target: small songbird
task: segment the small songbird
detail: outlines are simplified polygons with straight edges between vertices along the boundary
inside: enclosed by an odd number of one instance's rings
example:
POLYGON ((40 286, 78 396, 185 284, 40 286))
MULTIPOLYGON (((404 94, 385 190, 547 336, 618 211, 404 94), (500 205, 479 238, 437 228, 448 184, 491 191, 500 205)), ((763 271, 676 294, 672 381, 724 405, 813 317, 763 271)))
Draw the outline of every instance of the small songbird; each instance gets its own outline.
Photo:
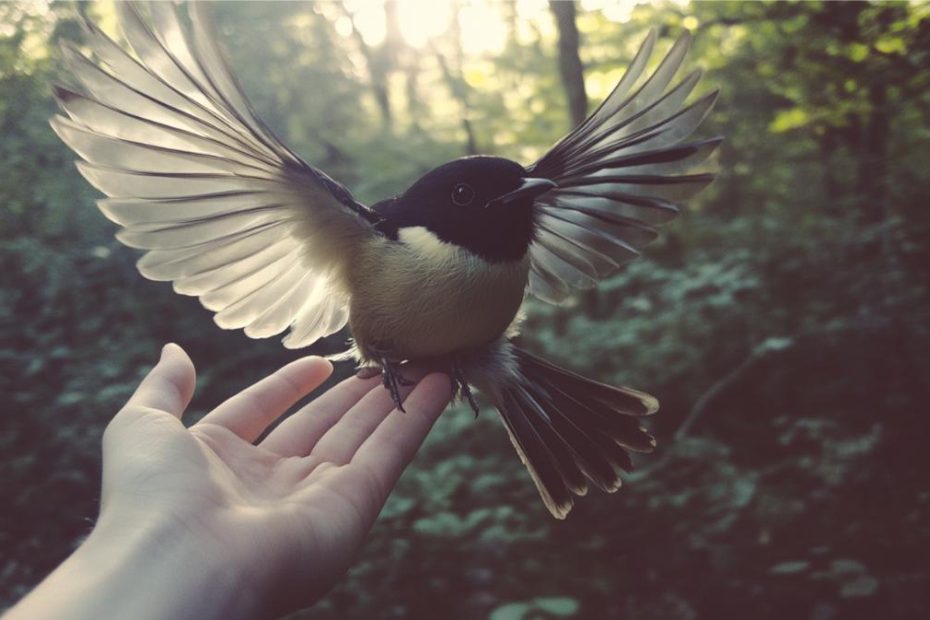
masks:
POLYGON ((97 203, 105 216, 122 227, 116 237, 127 246, 146 250, 137 267, 146 278, 172 282, 176 293, 198 296, 220 327, 263 339, 290 329, 283 342, 287 348, 303 348, 349 324, 354 341, 346 356, 380 373, 399 407, 405 363, 413 361, 450 373, 455 391, 478 411, 471 389, 476 387, 500 413, 514 445, 552 515, 563 519, 590 484, 611 493, 621 485, 619 470, 632 468, 629 452, 650 452, 656 443, 637 419, 657 411, 657 400, 641 391, 594 382, 536 357, 515 344, 525 293, 554 304, 612 274, 657 235, 656 227, 678 215, 680 202, 706 186, 714 175, 687 171, 704 162, 721 140, 687 141, 711 109, 717 92, 685 103, 702 74, 695 70, 670 86, 688 51, 690 36, 683 33, 652 72, 645 71, 658 36, 651 31, 614 90, 594 113, 530 166, 491 156, 466 157, 435 167, 401 194, 367 207, 343 186, 284 145, 257 116, 227 66, 206 12, 210 3, 191 3, 184 20, 172 2, 115 3, 127 47, 118 45, 92 23, 84 24, 89 57, 67 44, 62 51, 79 88, 54 87, 63 112, 51 121, 54 130, 81 158, 77 166, 89 182, 108 197, 97 203))

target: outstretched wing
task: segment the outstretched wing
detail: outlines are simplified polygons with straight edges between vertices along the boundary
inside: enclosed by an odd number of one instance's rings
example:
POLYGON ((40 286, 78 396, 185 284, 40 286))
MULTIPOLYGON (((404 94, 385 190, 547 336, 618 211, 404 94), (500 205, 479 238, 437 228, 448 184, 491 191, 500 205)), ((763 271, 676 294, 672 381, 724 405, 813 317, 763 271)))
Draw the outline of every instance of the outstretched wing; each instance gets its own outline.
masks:
POLYGON ((679 211, 677 203, 694 195, 714 178, 710 173, 686 174, 709 156, 723 138, 684 142, 703 121, 717 98, 716 90, 688 105, 684 103, 702 75, 700 71, 691 72, 673 87, 668 88, 684 59, 690 44, 689 33, 682 34, 652 74, 641 81, 655 44, 656 32, 650 32, 621 80, 600 107, 529 169, 533 176, 552 179, 560 186, 537 199, 537 236, 531 248, 530 292, 544 300, 557 304, 575 289, 595 287, 598 280, 614 273, 621 264, 639 255, 639 250, 657 236, 656 227, 675 217, 679 211))
POLYGON ((338 183, 311 166, 282 144, 257 116, 229 70, 220 51, 204 3, 189 4, 190 27, 183 26, 173 2, 156 2, 141 6, 134 3, 116 3, 120 26, 133 52, 126 51, 91 23, 86 24, 87 44, 93 54, 90 59, 69 45, 63 49, 69 68, 82 87, 79 91, 57 86, 54 93, 67 116, 55 116, 50 123, 58 134, 83 160, 77 166, 90 183, 109 197, 97 203, 106 216, 123 227, 116 237, 126 245, 148 251, 138 263, 139 272, 153 280, 173 281, 177 293, 198 296, 221 328, 244 328, 249 337, 269 337, 291 328, 283 343, 290 348, 302 347, 340 329, 346 323, 348 295, 343 282, 342 262, 355 244, 373 234, 374 215, 338 183))

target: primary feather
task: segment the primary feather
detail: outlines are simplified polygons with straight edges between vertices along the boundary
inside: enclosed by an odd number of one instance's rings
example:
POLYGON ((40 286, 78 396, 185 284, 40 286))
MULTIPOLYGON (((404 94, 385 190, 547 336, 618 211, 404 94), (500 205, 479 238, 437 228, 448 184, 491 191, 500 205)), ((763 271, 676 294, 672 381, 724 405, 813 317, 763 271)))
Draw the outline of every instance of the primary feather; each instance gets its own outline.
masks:
POLYGON ((722 140, 718 138, 688 143, 683 143, 703 121, 716 100, 716 90, 689 105, 684 103, 701 77, 700 71, 691 72, 673 87, 668 88, 685 59, 691 36, 683 33, 650 76, 645 71, 656 41, 656 32, 651 31, 618 84, 598 109, 528 169, 535 175, 551 179, 560 186, 537 200, 537 223, 540 233, 531 249, 530 293, 548 302, 559 303, 576 289, 594 287, 598 280, 615 273, 621 264, 639 255, 639 250, 657 236, 656 228, 679 214, 679 202, 695 194, 713 179, 713 174, 682 174, 703 162, 722 140))
POLYGON ((91 59, 67 45, 63 55, 83 91, 57 86, 54 93, 67 116, 56 116, 51 123, 57 134, 83 158, 78 167, 89 182, 109 197, 98 204, 107 217, 123 227, 117 237, 128 246, 148 250, 139 262, 140 273, 154 280, 173 280, 176 292, 198 296, 222 328, 242 328, 252 337, 269 337, 291 328, 284 345, 298 349, 342 328, 348 317, 347 292, 341 258, 354 239, 374 235, 375 216, 342 186, 292 153, 260 120, 240 90, 218 48, 205 3, 193 3, 189 9, 192 33, 181 24, 174 3, 117 3, 120 25, 132 52, 123 49, 90 22, 85 24, 91 59))

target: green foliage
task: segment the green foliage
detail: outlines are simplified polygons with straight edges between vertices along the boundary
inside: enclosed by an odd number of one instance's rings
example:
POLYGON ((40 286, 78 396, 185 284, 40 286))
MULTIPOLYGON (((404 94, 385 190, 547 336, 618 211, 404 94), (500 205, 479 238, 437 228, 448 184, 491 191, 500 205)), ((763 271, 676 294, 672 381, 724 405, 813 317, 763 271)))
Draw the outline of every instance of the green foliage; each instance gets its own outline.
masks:
MULTIPOLYGON (((661 441, 657 454, 640 458, 619 494, 583 498, 566 522, 551 521, 494 415, 447 411, 392 497, 355 569, 325 601, 293 618, 643 618, 754 617, 922 617, 930 606, 926 550, 930 544, 930 471, 922 438, 927 437, 930 220, 927 215, 930 150, 930 12, 926 3, 697 3, 637 4, 625 21, 597 11, 580 11, 581 55, 591 104, 606 93, 652 25, 669 39, 685 27, 695 31, 692 65, 706 69, 702 88, 721 87, 721 98, 706 131, 727 136, 717 159, 719 177, 640 259, 564 307, 530 302, 523 336, 532 348, 590 376, 651 391, 663 402, 662 412, 649 422, 661 441), (673 438, 687 418, 688 436, 673 438)), ((0 386, 5 397, 0 438, 3 460, 0 600, 7 604, 38 581, 88 530, 97 510, 100 432, 166 341, 176 340, 191 351, 201 373, 191 418, 294 356, 273 340, 257 342, 216 328, 200 304, 137 276, 134 253, 112 241, 112 227, 92 207, 95 196, 71 165, 72 156, 48 128, 59 38, 78 38, 77 10, 96 12, 111 24, 108 5, 0 3, 0 386)), ((467 152, 469 131, 477 148, 529 162, 569 128, 568 114, 557 68, 555 31, 548 13, 520 14, 522 3, 491 5, 507 31, 503 52, 466 52, 453 29, 420 49, 395 36, 377 44, 352 35, 351 22, 335 3, 228 3, 216 9, 231 61, 259 112, 295 149, 371 202, 398 191, 427 168, 467 152)), ((313 350, 332 353, 342 341, 336 336, 313 350)))
POLYGON ((531 618, 547 618, 570 617, 576 614, 579 607, 578 602, 571 598, 538 597, 527 602, 509 603, 494 610, 490 616, 490 620, 527 620, 531 618))

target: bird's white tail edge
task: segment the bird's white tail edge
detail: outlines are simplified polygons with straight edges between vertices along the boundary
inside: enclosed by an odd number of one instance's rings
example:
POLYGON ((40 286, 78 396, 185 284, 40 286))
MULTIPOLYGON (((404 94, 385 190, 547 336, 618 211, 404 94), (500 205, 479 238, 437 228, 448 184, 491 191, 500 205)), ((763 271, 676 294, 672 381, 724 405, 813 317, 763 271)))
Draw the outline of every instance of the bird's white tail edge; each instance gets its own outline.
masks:
POLYGON ((482 359, 481 371, 468 374, 473 384, 484 392, 501 414, 515 449, 528 469, 545 504, 555 518, 563 519, 572 508, 575 495, 586 495, 589 483, 611 494, 621 486, 618 469, 630 471, 633 466, 629 452, 652 452, 656 441, 640 424, 638 418, 654 413, 658 408, 658 400, 648 394, 625 387, 616 387, 594 381, 559 367, 527 352, 507 340, 494 350, 492 363, 482 359))

